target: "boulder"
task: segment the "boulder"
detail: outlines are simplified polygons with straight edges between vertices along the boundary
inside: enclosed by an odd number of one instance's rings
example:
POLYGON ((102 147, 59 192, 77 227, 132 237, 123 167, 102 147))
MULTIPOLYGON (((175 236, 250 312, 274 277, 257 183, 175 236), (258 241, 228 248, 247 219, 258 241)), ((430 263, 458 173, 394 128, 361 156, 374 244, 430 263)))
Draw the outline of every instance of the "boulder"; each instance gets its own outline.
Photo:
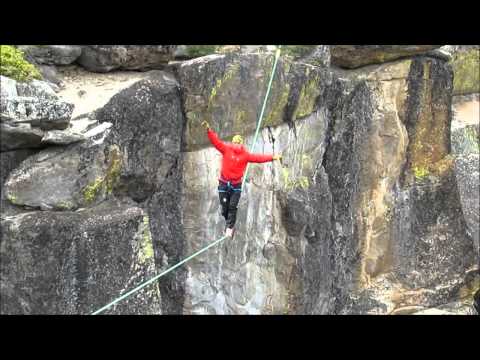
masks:
POLYGON ((84 45, 81 54, 77 61, 81 66, 90 71, 97 72, 108 72, 116 69, 135 70, 145 70, 162 68, 173 58, 176 45, 84 45))
POLYGON ((148 79, 139 81, 113 96, 107 104, 96 112, 96 119, 102 123, 107 122, 112 123, 112 132, 107 141, 112 144, 118 145, 126 160, 121 172, 121 178, 122 188, 128 196, 137 201, 143 201, 161 188, 163 181, 175 165, 180 147, 182 124, 178 84, 172 76, 163 72, 153 72, 148 79))
POLYGON ((454 95, 463 95, 476 93, 480 93, 480 48, 477 44, 472 46, 466 46, 454 48, 452 56, 453 58, 451 62, 454 73, 454 95))
POLYGON ((72 63, 81 55, 82 47, 74 45, 21 45, 17 47, 25 53, 27 60, 37 64, 54 65, 68 65, 72 63))
POLYGON ((336 263, 337 308, 336 313, 387 313, 406 306, 430 307, 456 300, 455 289, 464 282, 464 273, 475 265, 474 244, 462 215, 461 202, 454 173, 454 164, 450 148, 451 101, 453 86, 452 68, 443 60, 427 57, 417 58, 368 68, 362 80, 357 84, 347 105, 342 108, 342 115, 334 123, 346 133, 337 133, 336 129, 331 148, 327 148, 327 171, 332 188, 335 225, 334 230, 335 243, 339 244, 336 252, 347 254, 343 260, 336 263), (389 124, 394 125, 379 132, 377 137, 383 144, 374 145, 373 129, 381 124, 385 126, 389 124), (384 77, 388 68, 404 69, 387 81, 384 77), (378 82, 370 75, 371 71, 379 73, 378 82), (444 284, 440 292, 437 284, 444 284))
MULTIPOLYGON (((183 237, 180 220, 179 201, 181 190, 181 144, 183 121, 178 83, 169 75, 162 72, 153 72, 149 78, 134 84, 115 95, 106 106, 97 112, 99 123, 89 118, 74 120, 74 129, 81 132, 88 140, 82 143, 50 148, 26 160, 10 174, 5 187, 7 196, 19 205, 43 209, 24 216, 29 225, 19 225, 18 213, 5 220, 16 224, 4 223, 7 254, 10 258, 2 257, 2 264, 7 264, 2 276, 2 294, 7 294, 1 313, 90 313, 153 275, 153 265, 159 271, 181 260, 183 237), (55 259, 54 268, 47 262, 33 275, 28 257, 18 256, 16 251, 27 253, 39 240, 49 244, 38 257, 55 259), (12 248, 19 230, 30 233, 22 248, 12 248), (13 273, 26 274, 33 281, 27 284, 14 278, 13 273), (30 294, 42 294, 41 301, 30 294), (15 267, 9 259, 19 259, 15 267), (139 246, 146 241, 150 242, 149 246, 139 246), (144 233, 146 226, 152 232, 144 233), (105 266, 105 260, 113 266, 105 266), (63 230, 68 236, 61 236, 63 230), (62 271, 54 271, 62 266, 62 271)), ((181 308, 182 272, 180 268, 175 277, 167 277, 112 308, 106 313, 179 313, 181 308), (165 293, 160 307, 159 289, 165 293)))
MULTIPOLYGON (((42 77, 47 83, 47 80, 51 84, 53 84, 58 87, 62 86, 62 82, 59 78, 59 73, 57 69, 54 65, 39 65, 37 66, 42 76, 42 77)), ((56 89, 51 85, 52 88, 56 89)))
MULTIPOLYGON (((177 68, 178 77, 183 89, 183 97, 187 121, 185 139, 187 150, 197 150, 209 144, 203 129, 200 125, 203 120, 208 120, 221 137, 227 139, 238 133, 245 135, 254 133, 270 77, 274 56, 267 54, 248 53, 244 54, 211 55, 183 62, 177 68)), ((322 96, 322 92, 331 81, 331 75, 323 69, 310 65, 291 61, 287 59, 279 59, 269 98, 265 111, 262 127, 275 126, 285 123, 290 123, 310 115, 314 110, 317 102, 322 96)))
MULTIPOLYGON (((181 200, 183 182, 182 175, 182 141, 184 129, 184 119, 179 85, 172 75, 159 71, 152 71, 147 78, 137 82, 113 96, 107 104, 96 112, 96 117, 102 124, 112 122, 111 133, 105 138, 105 143, 119 148, 123 160, 117 184, 113 190, 114 195, 121 198, 128 197, 137 202, 149 216, 156 262, 159 272, 168 266, 172 266, 185 257, 184 248, 184 229, 182 225, 181 200)), ((185 269, 179 268, 176 272, 165 277, 159 284, 162 295, 162 312, 172 314, 181 313, 185 273, 185 269)))
POLYGON ((17 96, 19 97, 7 99, 3 102, 0 109, 3 120, 13 125, 17 124, 26 123, 43 130, 57 129, 62 130, 68 127, 73 109, 73 104, 67 103, 60 100, 55 100, 40 98, 17 96))
POLYGON ((63 130, 67 128, 69 124, 74 105, 64 101, 59 98, 51 87, 45 82, 36 80, 26 83, 17 82, 11 79, 1 76, 2 88, 2 99, 0 107, 1 144, 0 151, 8 151, 23 148, 36 148, 42 146, 42 140, 46 132, 50 130, 63 130))
POLYGON ((355 68, 366 65, 373 64, 377 64, 402 58, 429 52, 431 50, 441 47, 441 45, 333 45, 331 48, 331 61, 334 65, 346 68, 355 68))
MULTIPOLYGON (((1 220, 0 275, 0 290, 2 297, 0 304, 0 313, 29 315, 38 314, 71 314, 88 315, 102 307, 127 291, 155 275, 155 269, 152 244, 147 215, 139 208, 133 205, 114 202, 106 202, 94 208, 78 212, 41 212, 35 211, 8 217, 1 220)), ((161 314, 158 284, 152 284, 101 314, 161 314)))
POLYGON ((22 149, 5 152, 0 152, 0 212, 1 216, 12 213, 22 210, 17 207, 9 202, 5 195, 5 191, 3 186, 10 173, 16 168, 28 157, 36 153, 36 151, 32 149, 22 149))
MULTIPOLYGON (((45 210, 73 210, 83 207, 92 206, 104 200, 111 191, 118 176, 122 161, 118 149, 114 147, 104 148, 103 141, 97 139, 106 136, 106 134, 100 134, 86 142, 66 147, 51 147, 42 151, 26 160, 10 174, 4 185, 5 196, 12 204, 45 210)), ((50 142, 54 142, 50 137, 50 142)))
POLYGON ((1 146, 0 148, 1 152, 5 151, 9 151, 17 149, 33 148, 37 148, 41 146, 41 141, 45 133, 42 129, 32 127, 30 124, 16 124, 9 120, 11 119, 2 117, 0 119, 0 136, 1 146))
POLYGON ((475 242, 475 247, 478 258, 480 255, 480 147, 480 130, 478 121, 479 117, 479 96, 477 95, 456 96, 453 106, 453 111, 454 121, 452 122, 451 139, 452 152, 455 157, 455 174, 457 181, 462 205, 463 215, 467 224, 469 231, 475 242))
POLYGON ((330 45, 287 45, 282 47, 282 53, 290 56, 296 61, 313 65, 321 67, 330 67, 330 45))
POLYGON ((18 96, 17 89, 17 83, 15 80, 2 75, 0 75, 0 98, 2 99, 2 103, 7 98, 14 97, 18 96))
POLYGON ((80 142, 86 140, 86 138, 83 134, 72 131, 70 128, 65 130, 55 130, 47 131, 42 138, 41 142, 42 144, 63 145, 68 145, 73 143, 80 142))
POLYGON ((59 100, 59 98, 54 91, 50 85, 50 84, 44 81, 34 80, 27 82, 17 82, 16 84, 17 92, 17 96, 22 97, 29 97, 45 99, 50 100, 59 100))

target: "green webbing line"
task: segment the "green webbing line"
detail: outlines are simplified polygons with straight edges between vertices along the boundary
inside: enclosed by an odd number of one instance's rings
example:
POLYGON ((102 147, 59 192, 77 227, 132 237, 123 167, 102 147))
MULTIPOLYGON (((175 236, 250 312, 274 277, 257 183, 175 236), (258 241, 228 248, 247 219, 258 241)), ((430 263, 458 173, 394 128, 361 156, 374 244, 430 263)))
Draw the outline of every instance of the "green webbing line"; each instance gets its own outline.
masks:
MULTIPOLYGON (((150 284, 159 278, 163 276, 172 271, 181 265, 219 243, 226 239, 226 236, 225 236, 217 240, 183 260, 166 270, 140 285, 126 293, 110 303, 92 313, 91 315, 96 315, 100 313, 122 300, 141 289, 150 284)), ((252 152, 255 147, 256 140, 259 133, 261 122, 262 124, 263 115, 266 105, 267 100, 269 95, 276 67, 280 54, 280 50, 281 46, 279 46, 276 51, 274 63, 272 70, 271 75, 266 94, 264 100, 260 115, 258 121, 257 128, 253 139, 252 152)), ((247 166, 242 184, 242 189, 248 173, 248 164, 247 166)))
POLYGON ((192 255, 185 259, 168 269, 142 284, 126 293, 112 302, 106 305, 93 313, 91 315, 95 315, 103 311, 122 300, 132 294, 153 282, 162 276, 170 272, 175 269, 189 260, 202 253, 211 247, 224 240, 227 237, 225 236, 221 238, 210 244, 206 247, 198 251, 192 255))
MULTIPOLYGON (((258 123, 254 137, 251 152, 254 152, 255 147, 257 138, 260 130, 260 126, 263 119, 263 115, 266 107, 266 105, 271 88, 272 83, 276 68, 279 57, 280 56, 281 46, 278 46, 276 53, 271 75, 268 86, 266 94, 258 121, 258 123)), ((249 167, 250 164, 248 162, 247 166, 242 184, 242 189, 246 180, 249 167)))

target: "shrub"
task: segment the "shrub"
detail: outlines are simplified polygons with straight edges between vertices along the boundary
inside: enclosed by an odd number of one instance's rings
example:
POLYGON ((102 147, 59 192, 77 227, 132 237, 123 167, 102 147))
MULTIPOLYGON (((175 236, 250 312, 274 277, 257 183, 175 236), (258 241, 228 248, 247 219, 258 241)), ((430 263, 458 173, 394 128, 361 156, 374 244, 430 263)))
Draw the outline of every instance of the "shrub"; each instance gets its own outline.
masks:
POLYGON ((216 53, 217 47, 219 46, 215 45, 187 45, 187 53, 190 57, 194 58, 208 55, 216 53))
POLYGON ((0 75, 3 75, 18 81, 28 81, 34 79, 42 79, 41 75, 37 68, 32 64, 28 62, 24 59, 24 55, 22 51, 18 49, 13 46, 7 45, 0 45, 0 75))

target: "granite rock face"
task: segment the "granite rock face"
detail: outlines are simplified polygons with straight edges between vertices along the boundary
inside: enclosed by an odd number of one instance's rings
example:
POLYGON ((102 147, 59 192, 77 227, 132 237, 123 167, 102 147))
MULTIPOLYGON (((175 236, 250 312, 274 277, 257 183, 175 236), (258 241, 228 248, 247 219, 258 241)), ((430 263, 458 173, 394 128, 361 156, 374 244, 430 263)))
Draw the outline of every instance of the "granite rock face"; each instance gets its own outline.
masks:
MULTIPOLYGON (((280 124, 282 119, 288 119, 289 105, 281 107, 277 116, 270 117, 259 144, 260 152, 283 152, 286 164, 253 165, 250 180, 244 190, 236 235, 230 246, 225 244, 189 265, 184 311, 188 313, 389 313, 418 304, 431 307, 454 300, 468 270, 475 266, 474 246, 463 217, 449 145, 451 113, 452 71, 447 62, 431 57, 419 57, 344 74, 321 73, 312 114, 280 124), (290 171, 292 164, 310 164, 314 172, 290 171), (314 151, 309 140, 312 136, 320 151, 314 151), (304 159, 293 149, 305 149, 304 159), (437 292, 440 283, 445 288, 437 292)), ((210 119, 226 141, 235 131, 235 119, 240 110, 234 107, 242 84, 247 87, 249 76, 240 70, 226 79, 237 86, 223 88, 225 74, 237 64, 241 70, 244 58, 213 55, 182 64, 180 75, 186 82, 187 128, 198 129, 196 122, 209 117, 208 109, 216 109, 210 119), (192 90, 190 72, 197 75, 193 83, 218 84, 228 100, 224 104, 216 92, 210 105, 205 102, 207 95, 192 90), (212 78, 211 64, 220 64, 221 70, 212 78)), ((190 136, 187 130, 185 168, 184 220, 187 228, 186 239, 189 253, 220 237, 223 229, 215 191, 219 158, 215 149, 194 150, 201 140, 201 134, 190 136)), ((283 88, 295 89, 294 77, 298 64, 286 68, 279 64, 279 75, 283 88)), ((244 118, 243 134, 252 134, 254 126, 254 116, 244 118)), ((274 95, 269 106, 279 105, 274 95)), ((209 86, 197 86, 207 93, 209 86)))
MULTIPOLYGON (((262 54, 232 54, 222 55, 214 54, 184 62, 177 69, 179 81, 183 89, 183 99, 187 120, 185 137, 186 151, 197 150, 209 144, 200 123, 206 118, 222 138, 228 139, 236 133, 246 134, 253 133, 259 116, 273 63, 274 55, 262 54)), ((291 123, 312 113, 322 97, 322 91, 331 80, 331 76, 327 71, 308 64, 279 60, 277 72, 272 84, 269 101, 266 107, 262 126, 275 126, 285 123, 291 123)))
POLYGON ((217 189, 221 155, 210 145, 200 121, 207 120, 225 142, 239 132, 256 153, 282 153, 282 161, 251 165, 239 205, 235 238, 223 241, 109 311, 116 313, 211 314, 407 314, 431 312, 468 313, 480 280, 473 217, 474 206, 466 201, 475 190, 459 155, 473 152, 464 147, 467 126, 452 126, 453 70, 447 60, 425 53, 432 49, 389 49, 400 57, 372 61, 372 54, 357 48, 359 63, 371 65, 350 70, 309 63, 293 56, 280 59, 257 143, 251 144, 273 62, 273 54, 258 52, 214 54, 174 64, 174 73, 155 71, 114 95, 106 105, 92 114, 100 131, 86 130, 87 141, 62 147, 52 147, 22 161, 14 155, 4 189, 18 212, 9 209, 2 217, 2 294, 7 294, 1 313, 88 313, 223 236, 224 221, 220 214, 217 189), (67 190, 74 207, 60 208, 52 190, 67 190), (90 203, 80 196, 93 180, 90 203), (43 260, 38 273, 32 273, 39 259, 43 260), (62 171, 73 177, 62 180, 62 171))
MULTIPOLYGON (((177 209, 181 177, 178 171, 183 117, 177 83, 163 73, 153 73, 151 78, 134 84, 116 95, 98 114, 97 125, 88 122, 84 134, 88 141, 63 147, 50 147, 16 165, 9 174, 3 190, 14 208, 2 213, 2 272, 2 293, 8 294, 2 304, 2 313, 88 313, 108 303, 121 294, 151 277, 163 267, 179 260, 179 246, 182 233, 178 222, 181 218, 177 209), (35 262, 24 254, 37 250, 34 259, 52 259, 35 272, 35 262), (149 142, 151 146, 142 153, 142 145, 149 142), (18 241, 24 232, 29 234, 24 240, 18 241), (132 127, 131 119, 137 123, 132 127)), ((151 314, 162 314, 162 307, 173 313, 180 302, 175 277, 146 288, 125 302, 107 310, 106 313, 151 314), (164 300, 160 301, 160 291, 166 288, 164 300)))
POLYGON ((452 129, 451 136, 452 152, 455 159, 455 174, 460 195, 463 213, 468 227, 469 232, 474 239, 477 258, 480 259, 480 246, 479 244, 480 232, 480 153, 479 94, 473 94, 464 96, 454 96, 452 129))
MULTIPOLYGON (((117 197, 132 199, 139 204, 149 216, 157 269, 159 271, 182 260, 184 243, 184 229, 182 225, 182 214, 180 206, 180 198, 182 190, 182 155, 181 150, 184 127, 184 120, 179 85, 171 75, 160 71, 152 71, 148 79, 139 81, 115 95, 104 107, 96 112, 97 119, 102 123, 112 122, 112 133, 104 142, 110 146, 118 146, 122 159, 122 165, 118 181, 112 193, 117 197)), ((169 274, 158 283, 162 296, 162 311, 166 313, 180 313, 183 295, 183 277, 184 269, 180 269, 174 274, 169 274)))
MULTIPOLYGON (((80 212, 29 212, 2 219, 1 233, 2 239, 0 250, 1 292, 0 313, 8 314, 89 314, 103 306, 134 285, 146 280, 154 275, 155 269, 151 239, 148 229, 148 217, 141 209, 132 205, 121 205, 114 203, 104 203, 98 207, 80 212)), ((160 314, 161 301, 157 286, 141 290, 125 301, 106 311, 107 314, 160 314)))

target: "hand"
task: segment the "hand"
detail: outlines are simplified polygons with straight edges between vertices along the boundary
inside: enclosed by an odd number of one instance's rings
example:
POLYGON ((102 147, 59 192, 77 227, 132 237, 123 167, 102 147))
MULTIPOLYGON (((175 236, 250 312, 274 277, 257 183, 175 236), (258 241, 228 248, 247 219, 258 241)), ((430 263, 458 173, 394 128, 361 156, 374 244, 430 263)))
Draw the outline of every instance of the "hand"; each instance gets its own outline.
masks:
POLYGON ((278 154, 277 155, 273 155, 273 160, 281 160, 282 158, 282 156, 278 154))
POLYGON ((203 121, 201 124, 205 129, 209 130, 210 128, 210 126, 208 122, 207 121, 203 121))

